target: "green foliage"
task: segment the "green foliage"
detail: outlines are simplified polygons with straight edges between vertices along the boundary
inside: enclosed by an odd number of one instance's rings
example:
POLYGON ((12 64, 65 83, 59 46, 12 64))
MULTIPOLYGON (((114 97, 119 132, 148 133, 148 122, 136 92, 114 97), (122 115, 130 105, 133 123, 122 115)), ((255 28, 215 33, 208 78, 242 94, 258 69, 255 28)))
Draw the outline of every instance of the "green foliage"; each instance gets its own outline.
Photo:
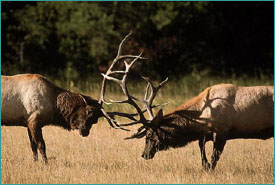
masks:
POLYGON ((152 21, 153 21, 156 26, 158 30, 160 30, 164 27, 170 24, 175 17, 177 16, 179 12, 176 10, 175 9, 175 5, 174 3, 170 3, 168 4, 160 4, 160 5, 159 9, 158 9, 156 14, 151 16, 152 21))
POLYGON ((105 70, 111 60, 115 57, 120 41, 132 29, 134 33, 124 49, 124 53, 131 54, 137 54, 142 51, 149 60, 141 64, 137 64, 136 71, 158 79, 166 77, 179 77, 190 74, 194 71, 201 73, 208 70, 208 74, 220 76, 230 76, 232 72, 238 76, 243 74, 256 75, 267 74, 273 77, 273 36, 273 9, 265 5, 270 2, 190 2, 186 1, 182 2, 85 2, 80 1, 70 2, 43 2, 1 2, 2 8, 1 16, 2 20, 2 74, 13 74, 21 72, 39 73, 61 79, 77 81, 77 77, 82 80, 105 70))

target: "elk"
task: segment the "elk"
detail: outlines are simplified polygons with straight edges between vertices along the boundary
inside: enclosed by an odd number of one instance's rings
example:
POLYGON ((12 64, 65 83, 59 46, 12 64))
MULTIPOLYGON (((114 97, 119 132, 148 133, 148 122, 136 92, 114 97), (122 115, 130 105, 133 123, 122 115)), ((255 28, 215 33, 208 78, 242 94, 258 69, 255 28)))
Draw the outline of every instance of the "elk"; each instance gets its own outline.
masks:
POLYGON ((161 108, 155 117, 152 109, 161 105, 152 105, 154 99, 159 91, 167 82, 168 77, 157 86, 147 77, 142 77, 148 84, 145 91, 145 95, 143 99, 138 98, 130 95, 127 86, 127 79, 130 69, 138 59, 145 59, 141 57, 142 53, 138 56, 124 57, 120 56, 122 45, 130 34, 120 43, 118 54, 106 74, 102 74, 104 79, 100 100, 105 103, 110 104, 104 100, 105 85, 106 80, 112 81, 119 84, 125 97, 123 100, 110 100, 110 103, 129 104, 138 112, 134 114, 115 112, 110 113, 110 120, 117 123, 120 126, 129 126, 139 124, 143 124, 138 129, 136 133, 126 139, 142 138, 146 135, 144 152, 141 156, 145 159, 152 159, 157 151, 167 150, 171 147, 174 148, 186 146, 190 142, 198 140, 201 154, 203 168, 208 171, 214 170, 226 143, 226 140, 242 138, 248 139, 252 138, 257 139, 266 139, 274 137, 274 86, 263 86, 243 87, 230 84, 218 84, 207 88, 198 95, 192 98, 170 113, 164 115, 161 108), (205 151, 205 144, 209 141, 213 141, 213 152, 211 158, 211 164, 208 162, 205 151), (114 65, 124 58, 133 58, 130 62, 124 61, 125 67, 125 71, 114 71, 114 65), (119 124, 114 118, 116 115, 128 118, 132 122, 124 124, 119 124), (114 75, 122 75, 121 79, 114 77, 114 75), (140 109, 139 104, 143 104, 145 109, 140 109), (148 112, 148 120, 143 113, 148 112), (135 118, 139 115, 139 119, 135 118))
MULTIPOLYGON (((42 127, 49 125, 53 125, 61 127, 68 130, 78 129, 81 136, 85 137, 89 135, 89 132, 93 124, 97 123, 99 117, 105 117, 110 125, 112 127, 116 129, 129 130, 120 126, 118 122, 113 118, 116 112, 106 112, 103 107, 105 90, 106 88, 106 79, 103 77, 100 99, 97 101, 90 97, 79 93, 75 93, 58 87, 41 75, 35 74, 18 74, 20 75, 8 76, 1 75, 1 125, 10 126, 20 126, 27 127, 30 142, 33 155, 34 161, 38 160, 37 148, 39 150, 45 163, 47 163, 46 148, 42 133, 42 127)), ((136 58, 137 56, 120 54, 122 43, 130 36, 131 32, 122 42, 119 47, 118 54, 109 69, 104 75, 109 75, 113 68, 114 64, 123 59, 132 58, 136 58)))
POLYGON ((167 150, 171 147, 173 148, 184 147, 189 143, 198 140, 201 154, 203 168, 207 171, 212 171, 214 170, 226 143, 227 140, 243 138, 246 139, 266 139, 274 137, 274 86, 261 86, 243 87, 230 84, 218 84, 207 88, 202 92, 189 100, 170 113, 164 115, 161 108, 156 116, 142 123, 143 125, 138 129, 136 133, 124 139, 142 138, 146 135, 144 152, 141 156, 145 159, 152 159, 157 151, 167 150), (211 158, 211 164, 208 162, 205 151, 205 143, 208 141, 213 141, 213 152, 211 158))

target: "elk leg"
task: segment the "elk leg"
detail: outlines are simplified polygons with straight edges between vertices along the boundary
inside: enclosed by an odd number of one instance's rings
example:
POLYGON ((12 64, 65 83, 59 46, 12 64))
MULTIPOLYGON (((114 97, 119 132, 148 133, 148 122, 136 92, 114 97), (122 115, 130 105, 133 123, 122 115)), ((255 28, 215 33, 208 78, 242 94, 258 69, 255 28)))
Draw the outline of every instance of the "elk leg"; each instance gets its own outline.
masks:
POLYGON ((37 146, 43 159, 45 163, 47 163, 46 148, 44 140, 43 141, 42 131, 41 127, 37 125, 35 119, 33 119, 29 122, 28 127, 30 134, 31 135, 33 140, 37 146))
POLYGON ((32 136, 30 129, 28 127, 27 131, 28 129, 28 134, 30 141, 31 146, 33 154, 34 161, 37 161, 38 159, 37 146, 36 142, 35 142, 33 137, 32 136))
POLYGON ((35 137, 37 142, 38 148, 40 152, 40 154, 41 154, 44 161, 45 163, 49 162, 47 160, 46 152, 46 148, 44 140, 42 134, 42 129, 40 128, 38 128, 35 133, 35 137))
POLYGON ((211 169, 214 170, 218 161, 223 150, 226 143, 226 139, 223 137, 216 134, 214 134, 213 137, 213 152, 211 160, 211 169))
POLYGON ((207 159, 207 157, 205 151, 205 147, 206 139, 204 135, 202 139, 201 137, 199 140, 199 145, 201 154, 202 164, 203 168, 207 171, 209 171, 210 167, 210 165, 207 159))

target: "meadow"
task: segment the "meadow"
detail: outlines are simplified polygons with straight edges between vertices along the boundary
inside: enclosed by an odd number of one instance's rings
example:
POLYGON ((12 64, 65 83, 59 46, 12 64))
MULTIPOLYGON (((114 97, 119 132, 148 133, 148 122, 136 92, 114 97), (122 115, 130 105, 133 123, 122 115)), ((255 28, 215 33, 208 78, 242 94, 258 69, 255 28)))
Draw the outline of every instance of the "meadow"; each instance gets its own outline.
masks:
MULTIPOLYGON (((69 132, 58 127, 50 126, 43 128, 43 134, 46 145, 49 162, 46 166, 43 162, 40 155, 38 162, 33 162, 33 159, 26 128, 1 126, 1 184, 8 184, 20 183, 27 184, 125 184, 207 184, 211 183, 224 184, 238 183, 251 184, 274 184, 274 139, 262 140, 243 139, 228 141, 214 172, 209 174, 202 169, 199 149, 197 140, 183 148, 173 149, 157 153, 152 160, 144 160, 141 156, 144 146, 144 139, 122 140, 134 133, 137 126, 132 126, 130 132, 112 129, 104 119, 100 118, 98 124, 93 126, 89 136, 85 138, 81 137, 76 130, 69 132)), ((273 78, 263 77, 256 79, 245 77, 238 78, 234 77, 228 78, 207 77, 196 74, 191 75, 177 80, 170 80, 160 91, 156 98, 155 103, 162 103, 169 102, 169 104, 162 107, 165 113, 169 112, 190 98, 196 95, 206 87, 217 83, 231 83, 239 85, 274 85, 273 78)), ((72 91, 82 92, 96 99, 99 99, 100 82, 80 82, 75 86, 71 84, 72 91)), ((129 90, 133 94, 142 98, 146 83, 136 82, 129 82, 129 90)), ((122 99, 118 86, 108 84, 108 97, 115 99, 122 99)), ((104 106, 110 111, 114 110, 126 112, 131 112, 133 108, 123 105, 104 106)), ((208 159, 212 152, 212 142, 208 142, 206 148, 208 159)), ((55 80, 55 84, 65 87, 70 86, 55 80)))

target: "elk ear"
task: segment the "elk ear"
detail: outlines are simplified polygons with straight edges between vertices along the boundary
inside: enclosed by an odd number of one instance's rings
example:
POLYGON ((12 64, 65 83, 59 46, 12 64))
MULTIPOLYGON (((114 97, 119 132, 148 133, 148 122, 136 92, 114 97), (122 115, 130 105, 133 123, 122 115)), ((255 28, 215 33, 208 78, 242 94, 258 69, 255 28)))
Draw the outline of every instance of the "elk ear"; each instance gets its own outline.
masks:
POLYGON ((163 119, 163 111, 161 108, 155 117, 152 121, 152 123, 154 126, 158 126, 163 119))

